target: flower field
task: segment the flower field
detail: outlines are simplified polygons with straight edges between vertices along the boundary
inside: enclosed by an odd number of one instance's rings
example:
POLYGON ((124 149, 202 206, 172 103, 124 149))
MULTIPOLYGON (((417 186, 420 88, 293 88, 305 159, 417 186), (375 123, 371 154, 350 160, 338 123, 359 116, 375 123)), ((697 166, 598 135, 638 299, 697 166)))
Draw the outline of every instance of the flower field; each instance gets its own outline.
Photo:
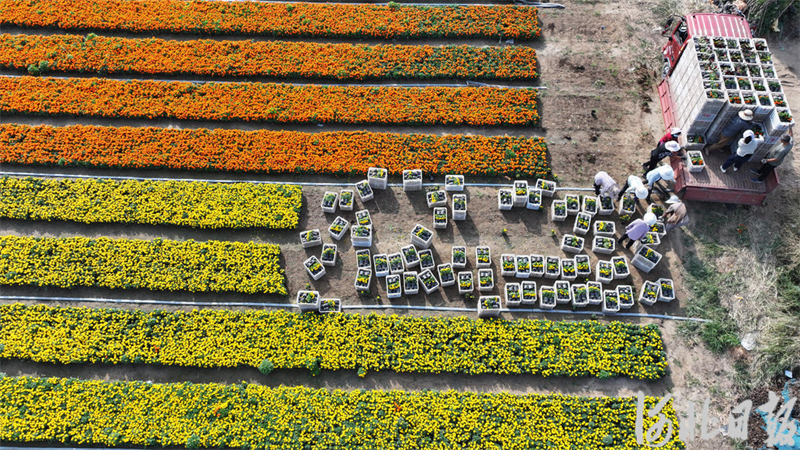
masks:
POLYGON ((290 5, 248 2, 244 3, 218 3, 211 1, 156 0, 57 0, 44 2, 28 0, 0 0, 0 25, 18 25, 32 27, 55 27, 66 29, 114 30, 153 33, 159 32, 182 33, 265 35, 269 36, 378 38, 382 39, 440 37, 463 38, 474 37, 535 39, 540 34, 537 8, 509 6, 463 6, 459 7, 427 6, 395 6, 298 3, 290 5))
POLYGON ((593 322, 556 322, 541 320, 483 321, 465 318, 426 317, 344 314, 322 315, 285 312, 205 310, 164 312, 16 305, 0 305, 4 325, 0 330, 0 357, 64 363, 146 363, 195 367, 217 367, 258 366, 266 357, 277 368, 303 368, 315 360, 321 369, 369 371, 479 373, 526 373, 547 376, 603 376, 620 375, 638 379, 658 379, 664 375, 667 364, 659 330, 655 325, 641 326, 616 322, 604 325, 593 322))
POLYGON ((0 67, 25 69, 30 65, 46 61, 50 71, 69 72, 189 75, 238 76, 260 76, 343 80, 463 78, 476 79, 529 80, 537 78, 535 50, 528 47, 477 47, 464 45, 443 47, 390 45, 369 46, 365 45, 293 42, 216 41, 212 40, 182 41, 155 39, 128 39, 112 37, 65 35, 40 36, 0 34, 0 67))
MULTIPOLYGON (((2 377, 0 381, 0 416, 10 418, 0 430, 0 440, 23 442, 56 442, 73 445, 264 449, 330 449, 335 448, 382 449, 478 449, 497 448, 510 449, 569 448, 592 449, 639 449, 635 438, 636 398, 592 398, 557 395, 524 395, 463 393, 459 392, 347 391, 289 387, 271 388, 243 383, 234 385, 208 384, 83 381, 61 378, 2 377)), ((679 425, 671 400, 662 411, 675 431, 679 425)), ((662 449, 685 449, 675 432, 662 449)), ((645 431, 659 420, 643 414, 643 426, 645 431)), ((661 398, 647 397, 644 403, 647 410, 652 409, 661 398)))
POLYGON ((348 174, 352 173, 365 174, 370 166, 385 167, 394 175, 409 167, 417 167, 430 174, 461 173, 467 175, 487 175, 502 174, 548 178, 550 171, 544 138, 407 134, 356 132, 305 133, 290 131, 253 131, 214 129, 184 129, 77 126, 59 127, 0 124, 0 163, 63 165, 128 168, 155 168, 189 170, 211 170, 279 173, 348 174))
POLYGON ((533 89, 427 87, 423 88, 389 87, 294 85, 259 83, 214 83, 202 84, 140 80, 127 81, 97 78, 79 79, 75 78, 65 79, 30 77, 0 78, 0 112, 11 113, 126 118, 164 118, 226 121, 230 120, 259 121, 279 123, 318 123, 439 125, 452 124, 487 125, 536 125, 539 119, 536 104, 537 92, 533 89))
POLYGON ((100 238, 37 238, 10 236, 0 236, 0 274, 0 285, 55 286, 65 288, 84 286, 118 289, 183 290, 194 292, 219 292, 264 293, 287 294, 283 272, 279 263, 280 248, 276 245, 211 241, 206 242, 159 240, 152 241, 100 238))
POLYGON ((53 179, 1 177, 0 182, 0 217, 27 220, 57 220, 87 223, 113 223, 166 224, 202 228, 236 228, 259 227, 278 229, 297 227, 302 201, 301 186, 240 183, 231 184, 176 181, 116 181, 100 179, 53 179))

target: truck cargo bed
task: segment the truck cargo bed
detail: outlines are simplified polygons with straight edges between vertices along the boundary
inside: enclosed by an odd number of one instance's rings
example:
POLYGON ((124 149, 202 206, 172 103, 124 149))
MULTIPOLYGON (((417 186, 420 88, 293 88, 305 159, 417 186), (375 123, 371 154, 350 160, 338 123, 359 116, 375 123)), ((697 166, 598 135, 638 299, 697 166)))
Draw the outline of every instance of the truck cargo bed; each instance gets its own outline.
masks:
POLYGON ((779 183, 775 171, 761 184, 754 183, 750 179, 758 176, 749 171, 761 167, 760 161, 745 163, 736 173, 731 166, 725 174, 721 172, 720 167, 730 154, 720 152, 714 152, 710 155, 705 157, 706 167, 703 171, 692 173, 688 171, 679 158, 672 158, 671 163, 676 175, 675 184, 675 190, 683 199, 692 200, 727 203, 757 205, 763 204, 767 196, 779 183))

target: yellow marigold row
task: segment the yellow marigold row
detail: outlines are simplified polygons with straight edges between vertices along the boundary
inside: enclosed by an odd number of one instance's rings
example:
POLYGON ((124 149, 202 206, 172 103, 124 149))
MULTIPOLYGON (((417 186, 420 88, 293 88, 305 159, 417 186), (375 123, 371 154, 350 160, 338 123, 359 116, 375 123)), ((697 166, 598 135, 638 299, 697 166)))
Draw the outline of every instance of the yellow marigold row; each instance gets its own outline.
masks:
POLYGON ((279 262, 280 249, 277 245, 211 241, 204 242, 163 240, 159 238, 152 241, 100 238, 92 239, 82 237, 68 238, 39 238, 8 236, 0 236, 0 285, 28 285, 70 288, 85 286, 117 289, 184 290, 194 292, 216 292, 229 291, 245 293, 265 293, 286 294, 284 274, 279 262))
POLYGON ((88 223, 115 223, 166 224, 202 228, 234 228, 263 227, 277 229, 297 227, 302 201, 301 186, 240 183, 216 183, 173 181, 118 181, 99 179, 54 179, 1 177, 0 182, 0 217, 27 220, 58 220, 88 223))
MULTIPOLYGON (((544 449, 619 450, 648 448, 637 444, 636 431, 637 403, 635 398, 607 397, 591 398, 560 395, 522 395, 427 391, 421 392, 311 389, 307 387, 267 387, 243 383, 231 385, 213 384, 86 381, 60 378, 4 377, 0 379, 0 416, 7 419, 0 429, 0 440, 8 442, 58 442, 68 445, 260 449, 498 449, 513 450, 544 449)), ((663 449, 682 449, 686 446, 677 437, 679 424, 671 400, 661 410, 673 432, 667 441, 667 426, 652 439, 655 444, 665 440, 663 449)), ((651 418, 647 413, 661 400, 657 397, 645 397, 642 428, 645 432, 656 424, 660 417, 651 418)))
POLYGON ((642 379, 657 379, 664 375, 667 363, 659 330, 655 325, 642 326, 615 322, 605 325, 594 322, 556 322, 541 320, 485 321, 461 318, 341 314, 332 315, 300 314, 285 312, 204 310, 173 312, 27 306, 17 304, 0 306, 4 325, 0 330, 0 357, 63 363, 143 363, 198 367, 258 366, 266 359, 273 368, 358 369, 361 376, 370 370, 391 370, 399 372, 537 374, 544 376, 605 376, 619 375, 642 379))

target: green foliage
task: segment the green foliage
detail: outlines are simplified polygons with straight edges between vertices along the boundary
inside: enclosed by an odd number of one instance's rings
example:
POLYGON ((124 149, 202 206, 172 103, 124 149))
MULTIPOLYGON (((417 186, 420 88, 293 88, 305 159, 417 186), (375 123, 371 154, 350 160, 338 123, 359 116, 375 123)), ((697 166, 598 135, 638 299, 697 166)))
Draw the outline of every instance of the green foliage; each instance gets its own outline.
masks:
POLYGON ((259 364, 258 369, 263 375, 269 375, 274 369, 274 365, 269 359, 265 359, 259 364))
POLYGON ((193 434, 187 439, 186 448, 189 449, 198 449, 200 446, 200 439, 198 435, 194 434, 193 434))

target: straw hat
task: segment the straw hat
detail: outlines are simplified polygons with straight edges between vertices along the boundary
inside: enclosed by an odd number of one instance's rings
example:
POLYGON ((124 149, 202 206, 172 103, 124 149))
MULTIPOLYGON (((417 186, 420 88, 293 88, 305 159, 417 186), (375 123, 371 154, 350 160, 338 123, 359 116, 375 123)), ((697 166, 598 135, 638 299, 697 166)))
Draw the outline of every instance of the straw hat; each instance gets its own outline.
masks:
POLYGON ((738 114, 741 119, 747 121, 752 121, 754 117, 752 110, 743 110, 738 113, 738 114))

